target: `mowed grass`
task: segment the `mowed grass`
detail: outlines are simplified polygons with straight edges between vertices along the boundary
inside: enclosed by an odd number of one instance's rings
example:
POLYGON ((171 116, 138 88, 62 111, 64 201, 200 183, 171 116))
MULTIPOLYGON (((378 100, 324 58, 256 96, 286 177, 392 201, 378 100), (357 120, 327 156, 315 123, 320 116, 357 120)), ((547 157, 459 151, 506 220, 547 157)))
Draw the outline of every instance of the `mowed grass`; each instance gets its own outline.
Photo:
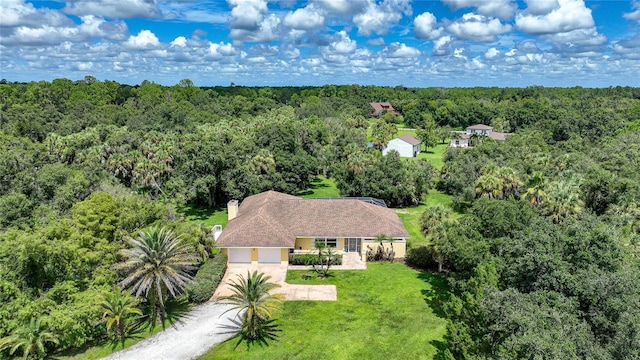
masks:
POLYGON ((243 344, 234 350, 235 341, 231 340, 213 348, 200 359, 363 359, 371 360, 380 359, 432 359, 446 331, 445 322, 430 305, 436 299, 449 293, 442 277, 414 270, 401 263, 372 264, 365 271, 331 271, 333 276, 325 280, 302 280, 301 276, 307 271, 288 271, 287 283, 314 284, 336 284, 338 301, 285 301, 282 311, 277 315, 282 330, 279 340, 266 347, 253 347, 248 350, 243 344))
POLYGON ((323 176, 318 176, 312 180, 311 184, 307 190, 301 191, 295 195, 304 198, 331 198, 340 197, 340 193, 336 186, 335 179, 331 178, 327 178, 323 176))
POLYGON ((438 170, 442 168, 444 163, 443 158, 444 153, 448 147, 448 143, 444 144, 438 144, 437 146, 428 148, 427 151, 423 151, 418 155, 417 159, 424 159, 429 160, 432 165, 438 170))
POLYGON ((186 205, 176 210, 181 214, 190 222, 206 224, 204 225, 211 226, 219 224, 225 226, 228 222, 228 216, 226 207, 224 208, 219 208, 199 207, 190 205, 186 205))
POLYGON ((426 201, 422 201, 416 206, 394 209, 402 221, 410 236, 408 243, 409 246, 425 245, 429 244, 429 240, 422 235, 421 231, 420 218, 427 206, 431 206, 439 204, 447 206, 450 206, 452 202, 451 196, 443 193, 432 188, 426 196, 426 201))

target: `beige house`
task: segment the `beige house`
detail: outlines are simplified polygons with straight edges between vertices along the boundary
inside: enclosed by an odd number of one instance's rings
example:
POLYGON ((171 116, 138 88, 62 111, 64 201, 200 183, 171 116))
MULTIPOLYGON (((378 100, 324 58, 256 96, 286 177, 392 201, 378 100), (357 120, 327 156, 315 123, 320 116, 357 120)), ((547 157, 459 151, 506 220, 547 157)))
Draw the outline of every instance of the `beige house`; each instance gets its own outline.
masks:
POLYGON ((374 240, 376 236, 383 234, 394 240, 382 243, 385 248, 393 247, 397 258, 404 258, 406 254, 406 241, 409 235, 396 213, 391 209, 354 198, 332 199, 304 199, 271 190, 245 198, 240 206, 234 199, 228 203, 229 222, 214 245, 227 255, 229 263, 269 263, 288 264, 289 254, 314 252, 318 242, 333 248, 339 253, 356 251, 365 262, 367 245, 375 249, 379 243, 374 240))

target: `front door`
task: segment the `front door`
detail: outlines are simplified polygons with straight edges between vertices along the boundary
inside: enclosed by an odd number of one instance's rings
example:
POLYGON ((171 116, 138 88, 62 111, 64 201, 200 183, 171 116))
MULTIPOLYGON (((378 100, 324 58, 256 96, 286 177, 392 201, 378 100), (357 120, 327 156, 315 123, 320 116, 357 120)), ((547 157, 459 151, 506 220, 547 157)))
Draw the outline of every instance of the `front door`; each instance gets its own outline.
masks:
POLYGON ((345 241, 345 251, 348 252, 355 252, 360 253, 361 239, 359 238, 346 238, 345 241))

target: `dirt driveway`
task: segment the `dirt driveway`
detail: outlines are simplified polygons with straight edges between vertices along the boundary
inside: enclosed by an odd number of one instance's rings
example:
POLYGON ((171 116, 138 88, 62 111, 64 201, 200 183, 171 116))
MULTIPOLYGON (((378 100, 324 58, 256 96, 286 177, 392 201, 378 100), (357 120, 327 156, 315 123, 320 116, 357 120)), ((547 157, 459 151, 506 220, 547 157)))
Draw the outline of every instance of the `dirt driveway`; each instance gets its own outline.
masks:
POLYGON ((335 285, 314 285, 286 284, 287 265, 275 264, 229 264, 225 275, 218 288, 215 292, 213 298, 216 299, 221 296, 227 296, 232 294, 231 288, 227 285, 232 280, 236 280, 238 275, 247 276, 247 271, 251 272, 256 271, 261 272, 271 277, 270 281, 281 286, 273 291, 283 295, 287 301, 304 300, 327 301, 333 301, 337 300, 337 293, 335 285))

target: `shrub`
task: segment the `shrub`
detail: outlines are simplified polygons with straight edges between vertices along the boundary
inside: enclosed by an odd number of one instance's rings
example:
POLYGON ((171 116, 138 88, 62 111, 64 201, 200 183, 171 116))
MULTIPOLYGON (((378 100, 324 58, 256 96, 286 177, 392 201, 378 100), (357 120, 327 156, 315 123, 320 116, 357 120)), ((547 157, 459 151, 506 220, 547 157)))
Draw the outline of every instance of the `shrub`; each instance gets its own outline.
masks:
POLYGON ((219 254, 202 264, 196 275, 194 280, 187 288, 188 297, 190 302, 197 303, 203 303, 211 299, 215 290, 222 279, 225 273, 227 265, 227 256, 219 252, 219 254))
POLYGON ((437 262, 433 258, 432 250, 426 246, 422 245, 417 247, 408 249, 405 261, 407 265, 417 268, 427 270, 433 269, 437 269, 437 262))
MULTIPOLYGON (((292 254, 289 259, 289 265, 307 265, 313 263, 318 263, 318 254, 292 254)), ((332 257, 331 265, 342 265, 342 254, 337 254, 332 257)))

